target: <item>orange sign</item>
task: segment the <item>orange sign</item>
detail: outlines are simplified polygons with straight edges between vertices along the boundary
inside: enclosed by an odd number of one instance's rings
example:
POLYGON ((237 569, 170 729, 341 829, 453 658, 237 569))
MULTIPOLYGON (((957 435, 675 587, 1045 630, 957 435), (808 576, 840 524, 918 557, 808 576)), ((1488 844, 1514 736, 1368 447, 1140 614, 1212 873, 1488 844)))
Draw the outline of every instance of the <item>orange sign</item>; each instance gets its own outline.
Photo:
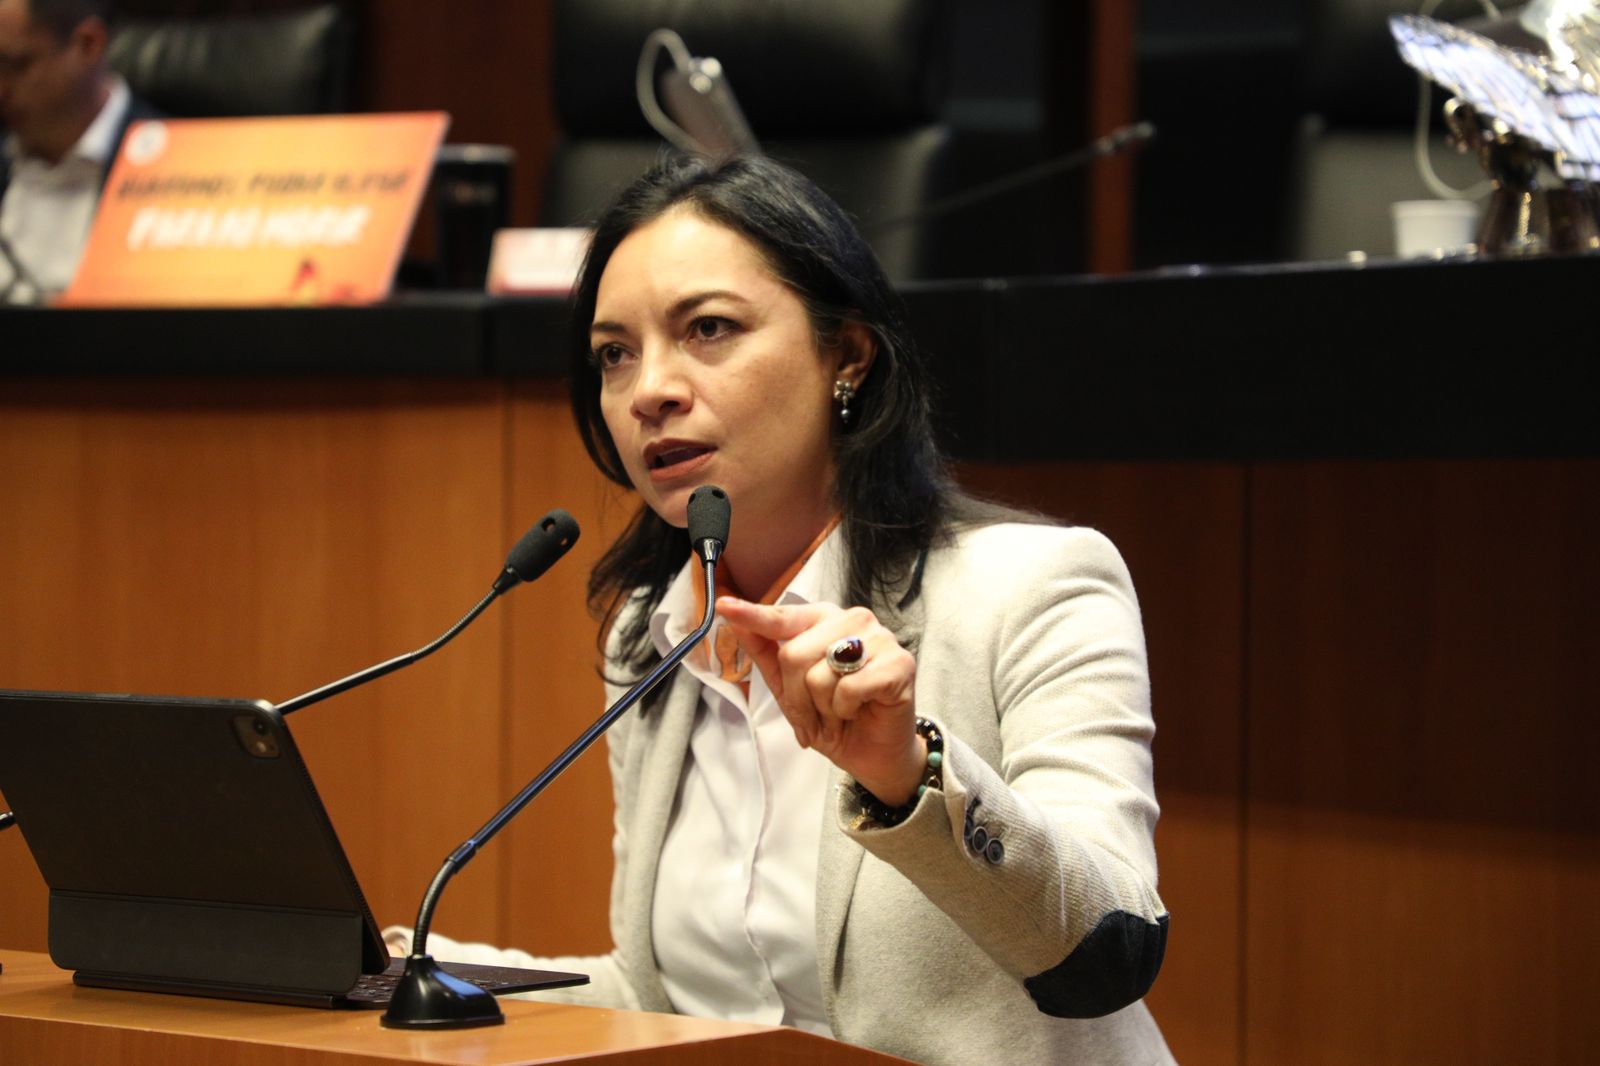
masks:
POLYGON ((448 121, 444 113, 147 121, 131 126, 109 176, 77 274, 59 302, 63 305, 246 305, 364 303, 386 297, 448 121))

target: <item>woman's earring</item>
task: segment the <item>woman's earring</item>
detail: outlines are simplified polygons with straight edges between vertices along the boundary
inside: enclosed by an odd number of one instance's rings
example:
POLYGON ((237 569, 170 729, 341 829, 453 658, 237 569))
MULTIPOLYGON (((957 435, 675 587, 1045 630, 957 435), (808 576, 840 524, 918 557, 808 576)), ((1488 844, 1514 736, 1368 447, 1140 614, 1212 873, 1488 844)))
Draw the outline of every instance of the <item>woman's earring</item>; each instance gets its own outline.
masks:
POLYGON ((855 396, 856 388, 852 382, 844 378, 840 378, 835 381, 833 396, 834 401, 838 407, 841 425, 848 426, 853 413, 850 406, 855 396))

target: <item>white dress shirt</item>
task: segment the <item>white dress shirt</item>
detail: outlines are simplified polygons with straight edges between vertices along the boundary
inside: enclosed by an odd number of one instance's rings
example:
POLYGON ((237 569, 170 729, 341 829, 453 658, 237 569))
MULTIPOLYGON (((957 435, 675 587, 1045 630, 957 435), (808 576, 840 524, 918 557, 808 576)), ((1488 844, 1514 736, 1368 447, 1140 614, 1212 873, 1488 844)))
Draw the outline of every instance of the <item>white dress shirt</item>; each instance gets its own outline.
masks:
MULTIPOLYGON (((785 1024, 830 1037, 818 968, 815 912, 818 852, 825 814, 831 816, 830 761, 813 751, 802 749, 758 670, 748 672, 748 698, 739 683, 725 680, 714 655, 719 619, 710 635, 684 663, 704 687, 658 870, 652 913, 652 942, 665 990, 678 1013, 765 1024, 785 1024)), ((842 538, 837 527, 814 552, 776 601, 780 605, 838 601, 844 587, 842 538)), ((652 616, 652 637, 663 654, 698 625, 696 585, 703 580, 698 560, 692 558, 652 616)))
POLYGON ((44 296, 55 296, 69 285, 76 271, 97 206, 105 170, 116 147, 116 136, 130 104, 130 91, 124 79, 115 76, 107 102, 68 153, 57 164, 24 153, 14 135, 7 138, 4 149, 12 158, 11 178, 0 206, 0 234, 6 238, 25 272, 22 282, 12 287, 13 265, 0 255, 0 292, 11 286, 11 302, 31 302, 41 298, 33 284, 42 287, 44 296))

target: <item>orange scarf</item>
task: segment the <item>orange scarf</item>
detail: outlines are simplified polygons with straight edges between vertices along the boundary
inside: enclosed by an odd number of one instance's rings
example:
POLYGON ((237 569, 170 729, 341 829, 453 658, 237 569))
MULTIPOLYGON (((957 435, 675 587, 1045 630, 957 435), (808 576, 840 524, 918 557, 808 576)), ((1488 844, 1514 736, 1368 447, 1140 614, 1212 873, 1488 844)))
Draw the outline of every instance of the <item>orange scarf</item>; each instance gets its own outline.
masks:
MULTIPOLYGON (((710 653, 715 656, 718 668, 717 675, 723 681, 739 684, 748 699, 749 691, 749 679, 752 663, 739 646, 735 635, 727 625, 718 624, 713 632, 710 653)), ((839 516, 835 515, 823 528, 810 544, 773 583, 758 603, 772 606, 816 551, 839 524, 839 516)), ((697 581, 694 585, 695 618, 704 618, 705 604, 704 581, 697 581)), ((717 593, 722 593, 719 574, 717 593)), ((701 666, 709 666, 708 660, 702 659, 701 666)))

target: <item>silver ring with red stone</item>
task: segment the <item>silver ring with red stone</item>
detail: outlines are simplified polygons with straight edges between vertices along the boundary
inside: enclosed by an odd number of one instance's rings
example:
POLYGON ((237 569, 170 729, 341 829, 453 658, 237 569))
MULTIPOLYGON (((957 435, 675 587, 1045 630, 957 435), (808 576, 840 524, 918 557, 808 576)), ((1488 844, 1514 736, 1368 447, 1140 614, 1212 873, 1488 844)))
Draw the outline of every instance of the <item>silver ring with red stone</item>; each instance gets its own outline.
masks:
POLYGON ((858 671, 866 664, 867 656, 864 643, 860 637, 852 635, 842 638, 831 645, 826 654, 825 659, 831 669, 837 674, 841 676, 858 671))

